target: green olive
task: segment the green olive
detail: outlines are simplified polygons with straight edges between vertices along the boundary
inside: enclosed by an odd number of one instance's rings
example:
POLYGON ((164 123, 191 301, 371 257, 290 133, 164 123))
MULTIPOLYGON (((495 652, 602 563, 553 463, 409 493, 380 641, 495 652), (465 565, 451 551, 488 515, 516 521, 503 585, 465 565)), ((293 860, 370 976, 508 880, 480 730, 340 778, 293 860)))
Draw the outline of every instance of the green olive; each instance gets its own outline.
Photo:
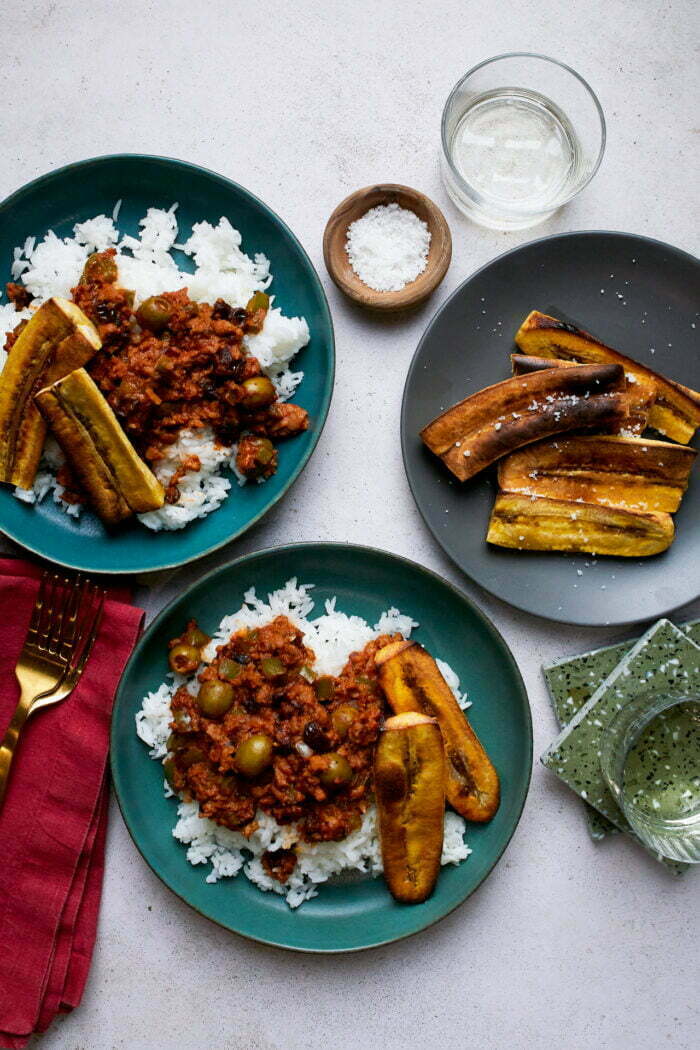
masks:
POLYGON ((357 717, 357 712, 355 708, 349 704, 342 704, 332 712, 331 719, 333 727, 336 733, 342 738, 346 736, 350 727, 357 717))
POLYGON ((235 680, 242 672, 243 668, 240 663, 227 657, 223 657, 219 660, 217 672, 221 678, 231 681, 235 680))
POLYGON ((214 679, 206 681, 201 685, 197 697, 197 703, 200 710, 204 715, 210 718, 222 717, 232 705, 234 696, 233 687, 228 683, 214 679))
POLYGON ((113 257, 103 253, 95 253, 88 258, 84 267, 81 278, 81 283, 95 282, 114 283, 117 279, 118 274, 117 265, 113 257))
POLYGON ((331 699, 333 695, 335 687, 335 682, 332 676, 320 676, 314 683, 314 688, 317 698, 322 701, 326 701, 331 699))
POLYGON ((163 763, 163 772, 166 780, 170 787, 174 789, 174 780, 175 766, 174 759, 170 756, 165 759, 163 763))
POLYGON ((270 379, 262 375, 245 380, 242 385, 244 393, 241 403, 244 408, 253 409, 261 408, 270 404, 275 401, 277 396, 275 388, 270 379))
POLYGON ((255 734, 242 741, 237 747, 234 757, 235 766, 245 777, 254 777, 259 775, 263 770, 269 766, 272 760, 273 748, 273 743, 269 736, 262 734, 255 734))
POLYGON ((327 755, 327 766, 320 774, 320 780, 323 786, 328 790, 337 790, 347 786, 351 782, 353 774, 351 766, 345 757, 337 753, 333 752, 327 755))
POLYGON ((182 641, 199 649, 200 649, 210 641, 210 637, 201 630, 198 626, 194 625, 185 632, 182 641))
POLYGON ((183 675, 192 673, 199 665, 201 661, 201 655, 199 649, 191 645, 183 643, 179 643, 169 650, 168 660, 171 670, 183 675))
POLYGON ((142 326, 154 332, 160 332, 167 326, 172 316, 172 307, 168 300, 162 296, 151 296, 143 301, 136 312, 137 319, 142 326))
POLYGON ((284 676, 286 672, 286 667, 278 657, 269 657, 261 659, 261 669, 263 674, 269 678, 279 678, 284 676))
POLYGON ((258 310, 263 309, 267 311, 269 309, 270 297, 264 292, 260 291, 256 291, 246 305, 246 310, 248 313, 252 313, 258 310))

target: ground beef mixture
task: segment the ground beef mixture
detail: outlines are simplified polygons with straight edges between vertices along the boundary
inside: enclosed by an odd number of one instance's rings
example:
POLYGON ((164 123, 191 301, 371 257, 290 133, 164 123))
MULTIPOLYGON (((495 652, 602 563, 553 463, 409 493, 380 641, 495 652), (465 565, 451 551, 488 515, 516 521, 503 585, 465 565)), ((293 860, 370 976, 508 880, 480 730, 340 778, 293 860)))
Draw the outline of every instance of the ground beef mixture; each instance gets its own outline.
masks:
MULTIPOLYGON (((296 824, 303 840, 310 842, 341 840, 358 827, 371 799, 374 749, 384 716, 384 700, 375 674, 374 655, 378 649, 399 637, 385 635, 369 643, 362 651, 351 654, 340 676, 317 677, 313 671, 314 653, 304 645, 304 634, 282 615, 260 629, 240 631, 218 650, 216 659, 198 674, 198 696, 181 686, 172 699, 173 722, 165 769, 173 789, 198 802, 203 815, 222 825, 249 835, 256 829, 255 814, 259 808, 283 824, 296 824)), ((181 636, 170 643, 170 666, 184 670, 197 663, 201 633, 194 622, 190 622, 181 636)), ((293 849, 264 855, 265 871, 284 883, 296 864, 293 849)))
MULTIPOLYGON (((236 466, 248 477, 269 477, 277 468, 277 453, 272 441, 292 436, 308 428, 308 413, 298 405, 279 402, 274 386, 242 343, 245 335, 261 331, 270 302, 266 293, 257 292, 245 308, 234 309, 221 299, 212 304, 191 302, 186 289, 151 297, 134 309, 134 293, 119 286, 114 249, 90 256, 79 284, 72 291, 72 298, 96 326, 103 346, 86 367, 113 409, 134 447, 148 464, 157 464, 182 429, 211 426, 217 440, 226 445, 240 442, 236 466)), ((8 284, 6 293, 19 310, 31 299, 22 285, 8 284)), ((193 456, 168 488, 169 503, 178 499, 177 482, 187 470, 199 469, 193 456)), ((6 348, 9 353, 20 331, 19 327, 7 337, 6 348)))

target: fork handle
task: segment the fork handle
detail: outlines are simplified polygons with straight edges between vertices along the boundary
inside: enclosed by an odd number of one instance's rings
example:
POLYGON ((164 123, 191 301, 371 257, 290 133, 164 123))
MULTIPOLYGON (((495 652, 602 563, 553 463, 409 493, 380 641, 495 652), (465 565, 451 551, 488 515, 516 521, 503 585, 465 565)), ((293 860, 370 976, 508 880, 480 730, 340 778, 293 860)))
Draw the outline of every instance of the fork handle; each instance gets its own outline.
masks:
POLYGON ((30 692, 23 692, 16 708, 11 721, 0 745, 0 806, 2 805, 9 777, 12 762, 21 731, 29 715, 34 695, 30 692))

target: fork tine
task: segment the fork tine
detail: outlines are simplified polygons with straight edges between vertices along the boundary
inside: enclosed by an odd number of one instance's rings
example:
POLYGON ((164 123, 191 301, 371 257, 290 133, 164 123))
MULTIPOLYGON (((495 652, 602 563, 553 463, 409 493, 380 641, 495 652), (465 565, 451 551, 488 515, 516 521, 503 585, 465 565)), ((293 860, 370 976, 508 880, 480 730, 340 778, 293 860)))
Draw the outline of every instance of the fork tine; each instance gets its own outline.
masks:
POLYGON ((51 609, 53 604, 55 584, 57 577, 55 573, 49 573, 47 577, 45 593, 37 627, 37 631, 38 641, 46 636, 47 631, 50 620, 51 609))
POLYGON ((75 631, 75 643, 74 650, 77 656, 77 650, 89 631, 94 613, 94 606, 99 596, 100 592, 96 585, 88 581, 78 610, 75 631))
POLYGON ((96 641, 101 625, 105 599, 105 591, 94 586, 95 598, 99 598, 99 602, 94 612, 90 629, 78 656, 73 660, 67 677, 75 684, 82 673, 96 641))
POLYGON ((43 643, 46 649, 54 656, 58 656, 60 651, 60 641, 62 634, 66 610, 68 606, 72 591, 72 584, 69 579, 56 577, 53 593, 54 600, 49 611, 49 621, 47 631, 43 643))
POLYGON ((42 574, 40 579, 39 586, 34 606, 32 610, 28 632, 28 641, 34 641, 40 624, 42 611, 46 600, 47 589, 47 585, 50 575, 47 569, 42 574))
POLYGON ((69 661, 75 646, 78 622, 78 613, 88 592, 89 581, 79 573, 75 578, 73 588, 69 597, 68 604, 66 609, 59 640, 60 652, 61 657, 69 661))

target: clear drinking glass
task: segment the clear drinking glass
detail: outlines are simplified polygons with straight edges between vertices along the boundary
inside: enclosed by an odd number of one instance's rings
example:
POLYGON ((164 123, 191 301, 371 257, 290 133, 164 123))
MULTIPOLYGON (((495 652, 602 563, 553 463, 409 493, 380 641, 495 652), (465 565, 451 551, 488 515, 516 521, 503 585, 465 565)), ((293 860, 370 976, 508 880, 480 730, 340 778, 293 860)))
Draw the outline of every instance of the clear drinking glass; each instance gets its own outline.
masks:
POLYGON ((598 169, 603 156, 606 133, 604 115, 595 94, 579 74, 562 63, 542 55, 527 53, 509 53, 484 61, 468 72, 455 86, 445 104, 442 119, 442 174, 448 193, 460 210, 476 223, 500 230, 522 230, 543 221, 583 189, 598 169))
POLYGON ((650 848, 665 857, 687 863, 700 863, 700 697, 680 697, 645 693, 623 706, 604 732, 600 758, 602 771, 608 786, 634 832, 650 848))

